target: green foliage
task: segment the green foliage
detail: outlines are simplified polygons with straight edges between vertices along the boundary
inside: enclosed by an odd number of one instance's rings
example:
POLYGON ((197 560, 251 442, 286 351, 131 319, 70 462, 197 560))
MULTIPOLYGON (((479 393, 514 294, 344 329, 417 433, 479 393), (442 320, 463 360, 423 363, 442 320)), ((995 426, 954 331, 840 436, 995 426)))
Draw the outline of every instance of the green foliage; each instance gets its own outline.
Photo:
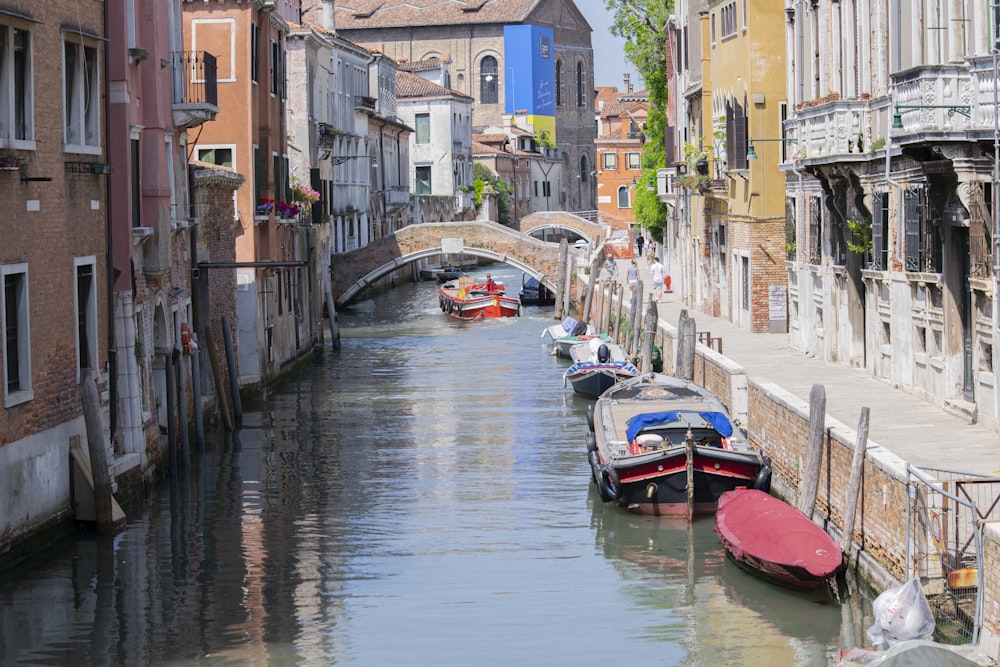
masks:
POLYGON ((871 218, 862 221, 855 218, 848 218, 846 222, 851 233, 847 241, 847 245, 850 250, 856 253, 860 253, 867 256, 871 251, 873 246, 872 239, 871 218))
POLYGON ((551 138, 548 132, 543 130, 537 135, 536 139, 536 143, 540 146, 544 148, 552 148, 556 146, 555 142, 551 138))
POLYGON ((497 197, 497 204, 498 224, 510 224, 510 198, 512 190, 509 184, 484 164, 478 162, 473 164, 474 186, 474 201, 476 206, 481 206, 483 193, 487 188, 497 197))
POLYGON ((665 132, 667 127, 668 89, 669 81, 666 75, 666 50, 667 22, 674 9, 674 0, 632 0, 625 2, 618 0, 605 0, 605 6, 614 16, 610 28, 613 35, 625 38, 625 53, 627 60, 635 66, 643 80, 649 99, 649 108, 641 163, 643 168, 642 185, 636 188, 634 212, 637 221, 659 238, 666 222, 667 206, 657 199, 656 191, 650 192, 645 188, 649 178, 656 175, 656 170, 666 166, 665 132))

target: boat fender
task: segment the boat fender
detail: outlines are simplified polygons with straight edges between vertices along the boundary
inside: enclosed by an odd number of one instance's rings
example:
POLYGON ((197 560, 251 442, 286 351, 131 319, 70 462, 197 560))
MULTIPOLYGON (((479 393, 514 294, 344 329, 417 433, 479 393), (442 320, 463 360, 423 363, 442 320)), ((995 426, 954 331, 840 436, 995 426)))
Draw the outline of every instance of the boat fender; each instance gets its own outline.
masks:
POLYGON ((592 432, 587 434, 586 439, 587 452, 593 452, 597 451, 596 435, 592 432))
POLYGON ((587 424, 588 428, 591 433, 595 432, 594 419, 594 404, 589 404, 586 409, 586 414, 587 424))
POLYGON ((758 472, 754 480, 753 489, 762 491, 769 492, 771 484, 772 472, 770 465, 764 465, 758 472))
POLYGON ((621 496, 621 483, 617 471, 609 465, 604 465, 601 470, 601 475, 607 488, 607 492, 612 500, 620 500, 621 496))
POLYGON ((447 307, 447 311, 450 315, 453 312, 454 308, 454 302, 449 300, 448 303, 447 307))
POLYGON ((518 305, 516 313, 516 316, 519 317, 521 316, 521 307, 522 306, 518 305))
POLYGON ((588 451, 588 459, 591 469, 591 481, 594 483, 599 483, 599 469, 600 471, 599 454, 595 451, 588 451))
POLYGON ((462 318, 463 314, 463 308, 461 304, 460 304, 456 306, 456 310, 458 317, 462 318))
POLYGON ((591 463, 592 473, 593 478, 597 486, 599 496, 602 502, 610 502, 615 498, 609 490, 608 484, 602 468, 599 462, 599 454, 596 452, 591 452, 588 456, 591 463))

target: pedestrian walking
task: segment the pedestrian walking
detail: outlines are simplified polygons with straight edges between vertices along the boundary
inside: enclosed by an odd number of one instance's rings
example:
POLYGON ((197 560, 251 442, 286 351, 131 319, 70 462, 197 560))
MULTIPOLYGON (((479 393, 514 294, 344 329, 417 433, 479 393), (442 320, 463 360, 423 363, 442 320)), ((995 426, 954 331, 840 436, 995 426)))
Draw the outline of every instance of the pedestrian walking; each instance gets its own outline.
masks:
POLYGON ((612 254, 606 254, 606 258, 603 264, 603 268, 607 274, 606 277, 613 282, 616 276, 616 271, 615 262, 612 254))
POLYGON ((639 278, 639 271, 637 261, 633 258, 627 272, 627 281, 631 295, 638 282, 639 278))
POLYGON ((644 237, 639 233, 636 238, 636 243, 638 251, 638 257, 643 257, 644 237))
POLYGON ((650 241, 648 245, 648 249, 647 260, 650 261, 656 257, 657 245, 655 241, 650 241))
POLYGON ((666 276, 666 271, 664 266, 654 254, 651 260, 652 263, 650 267, 651 278, 653 285, 654 300, 658 302, 662 299, 666 276))

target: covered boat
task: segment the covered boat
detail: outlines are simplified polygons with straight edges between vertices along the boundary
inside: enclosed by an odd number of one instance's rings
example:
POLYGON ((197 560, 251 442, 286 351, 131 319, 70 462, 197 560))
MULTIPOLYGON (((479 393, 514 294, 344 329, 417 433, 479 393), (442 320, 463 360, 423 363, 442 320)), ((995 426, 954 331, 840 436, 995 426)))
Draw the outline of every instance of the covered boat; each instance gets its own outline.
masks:
POLYGON ((775 583, 798 590, 813 591, 838 573, 843 565, 843 554, 839 544, 802 512, 763 491, 750 489, 738 489, 723 494, 719 500, 714 529, 732 560, 742 568, 775 583))
POLYGON ((603 341, 597 337, 575 345, 569 350, 574 363, 564 372, 564 387, 568 382, 576 393, 596 398, 619 381, 634 377, 639 374, 639 370, 629 359, 621 346, 611 341, 603 341))
POLYGON ((715 513, 719 496, 740 486, 769 491, 771 478, 770 460, 747 441, 733 426, 721 401, 705 389, 693 383, 658 373, 649 373, 620 382, 603 393, 588 412, 587 446, 593 481, 597 484, 601 499, 637 513, 666 516, 684 516, 715 513), (692 493, 688 496, 689 476, 692 493))
POLYGON ((439 305, 442 311, 453 317, 468 320, 516 316, 520 315, 520 303, 517 298, 506 295, 503 282, 495 281, 488 275, 484 282, 475 282, 469 277, 462 277, 457 280, 445 283, 439 290, 439 305))
POLYGON ((572 358, 570 352, 571 348, 576 345, 596 338, 602 341, 611 342, 611 337, 605 334, 597 334, 594 327, 585 322, 579 321, 567 316, 560 324, 555 324, 548 327, 542 332, 542 337, 551 339, 553 346, 553 354, 567 358, 572 358))
POLYGON ((520 302, 524 306, 550 306, 555 304, 555 296, 547 287, 534 277, 529 277, 524 279, 519 295, 520 302))

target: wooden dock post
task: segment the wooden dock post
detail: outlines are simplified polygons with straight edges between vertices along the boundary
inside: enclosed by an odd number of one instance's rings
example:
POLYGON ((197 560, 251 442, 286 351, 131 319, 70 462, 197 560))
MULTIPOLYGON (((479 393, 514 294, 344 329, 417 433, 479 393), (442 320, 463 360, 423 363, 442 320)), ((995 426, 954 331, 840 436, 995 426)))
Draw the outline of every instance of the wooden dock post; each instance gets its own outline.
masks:
POLYGON ((591 261, 588 285, 582 316, 580 320, 589 323, 590 319, 593 297, 598 275, 601 269, 601 254, 596 251, 591 261))
POLYGON ((678 338, 676 368, 677 377, 689 381, 693 381, 694 373, 694 363, 696 343, 696 324, 694 319, 688 317, 688 311, 685 309, 680 312, 678 327, 678 338))
POLYGON ((222 316, 222 322, 223 332, 231 394, 233 407, 233 418, 236 428, 242 428, 242 414, 241 397, 240 397, 232 332, 228 317, 222 316))
POLYGON ((866 451, 869 427, 869 407, 862 407, 861 414, 859 420, 855 449, 853 456, 845 502, 844 521, 840 543, 842 550, 847 554, 853 541, 853 531, 857 510, 857 506, 863 475, 863 469, 866 451))
POLYGON ((647 309, 645 320, 645 334, 642 346, 640 372, 645 373, 652 372, 652 353, 654 345, 655 334, 657 329, 658 317, 658 307, 655 299, 650 299, 647 309))
POLYGON ((215 340, 211 327, 206 327, 204 331, 213 375, 216 397, 221 416, 226 430, 232 432, 234 427, 225 390, 222 371, 215 340))
POLYGON ((686 468, 687 516, 689 520, 693 520, 694 512, 694 447, 693 434, 690 427, 685 435, 686 468))
POLYGON ((554 319, 561 321, 565 316, 564 311, 568 311, 568 304, 563 302, 569 300, 564 298, 568 277, 568 268, 570 264, 568 254, 568 241, 564 238, 560 240, 559 251, 559 259, 557 273, 557 282, 555 296, 554 311, 554 319))
POLYGON ((822 455, 825 431, 825 408, 826 404, 825 387, 821 384, 814 384, 810 393, 809 422, 809 432, 807 456, 799 491, 799 510, 811 519, 815 508, 822 463, 822 455))

